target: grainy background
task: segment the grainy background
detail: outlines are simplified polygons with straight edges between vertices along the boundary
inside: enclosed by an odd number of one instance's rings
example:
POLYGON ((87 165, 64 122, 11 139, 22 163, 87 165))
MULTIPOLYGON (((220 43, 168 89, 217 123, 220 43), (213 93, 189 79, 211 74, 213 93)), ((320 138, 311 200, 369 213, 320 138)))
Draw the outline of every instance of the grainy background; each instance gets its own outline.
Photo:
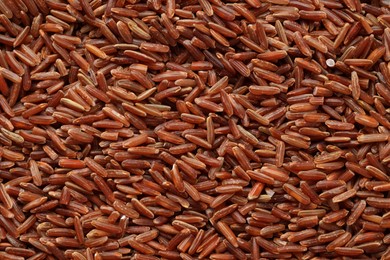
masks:
POLYGON ((389 0, 335 0, 145 0, 0 0, 0 258, 13 260, 64 259, 88 260, 221 259, 390 259, 390 175, 390 113, 390 15, 389 0))

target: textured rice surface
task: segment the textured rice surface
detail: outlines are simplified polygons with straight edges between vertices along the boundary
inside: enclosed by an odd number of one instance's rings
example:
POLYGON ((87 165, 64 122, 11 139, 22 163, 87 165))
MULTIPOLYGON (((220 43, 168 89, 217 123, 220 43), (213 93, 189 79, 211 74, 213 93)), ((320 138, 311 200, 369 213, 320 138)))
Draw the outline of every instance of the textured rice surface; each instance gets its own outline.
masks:
POLYGON ((157 259, 254 259, 390 259, 390 63, 390 8, 387 0, 187 0, 0 0, 0 259, 152 260, 157 259))

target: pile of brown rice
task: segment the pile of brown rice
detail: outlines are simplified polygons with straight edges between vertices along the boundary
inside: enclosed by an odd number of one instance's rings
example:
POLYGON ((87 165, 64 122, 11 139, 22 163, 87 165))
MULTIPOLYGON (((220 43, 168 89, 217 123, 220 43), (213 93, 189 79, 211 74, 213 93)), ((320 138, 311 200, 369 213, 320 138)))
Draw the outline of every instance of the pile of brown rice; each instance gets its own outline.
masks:
POLYGON ((388 0, 187 0, 0 0, 0 259, 20 260, 57 259, 96 260, 211 259, 215 260, 246 259, 390 259, 390 9, 388 0))

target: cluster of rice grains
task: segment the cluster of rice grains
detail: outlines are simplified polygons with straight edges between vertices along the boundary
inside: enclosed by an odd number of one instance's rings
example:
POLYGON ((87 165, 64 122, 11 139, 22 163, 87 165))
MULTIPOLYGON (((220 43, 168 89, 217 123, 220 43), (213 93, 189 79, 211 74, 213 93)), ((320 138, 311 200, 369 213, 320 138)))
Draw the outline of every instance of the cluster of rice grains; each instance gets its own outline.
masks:
POLYGON ((0 144, 0 259, 74 259, 79 260, 152 259, 345 259, 351 257, 362 259, 390 259, 390 169, 390 109, 390 11, 388 1, 330 0, 247 0, 243 1, 199 0, 133 0, 0 0, 0 144))

